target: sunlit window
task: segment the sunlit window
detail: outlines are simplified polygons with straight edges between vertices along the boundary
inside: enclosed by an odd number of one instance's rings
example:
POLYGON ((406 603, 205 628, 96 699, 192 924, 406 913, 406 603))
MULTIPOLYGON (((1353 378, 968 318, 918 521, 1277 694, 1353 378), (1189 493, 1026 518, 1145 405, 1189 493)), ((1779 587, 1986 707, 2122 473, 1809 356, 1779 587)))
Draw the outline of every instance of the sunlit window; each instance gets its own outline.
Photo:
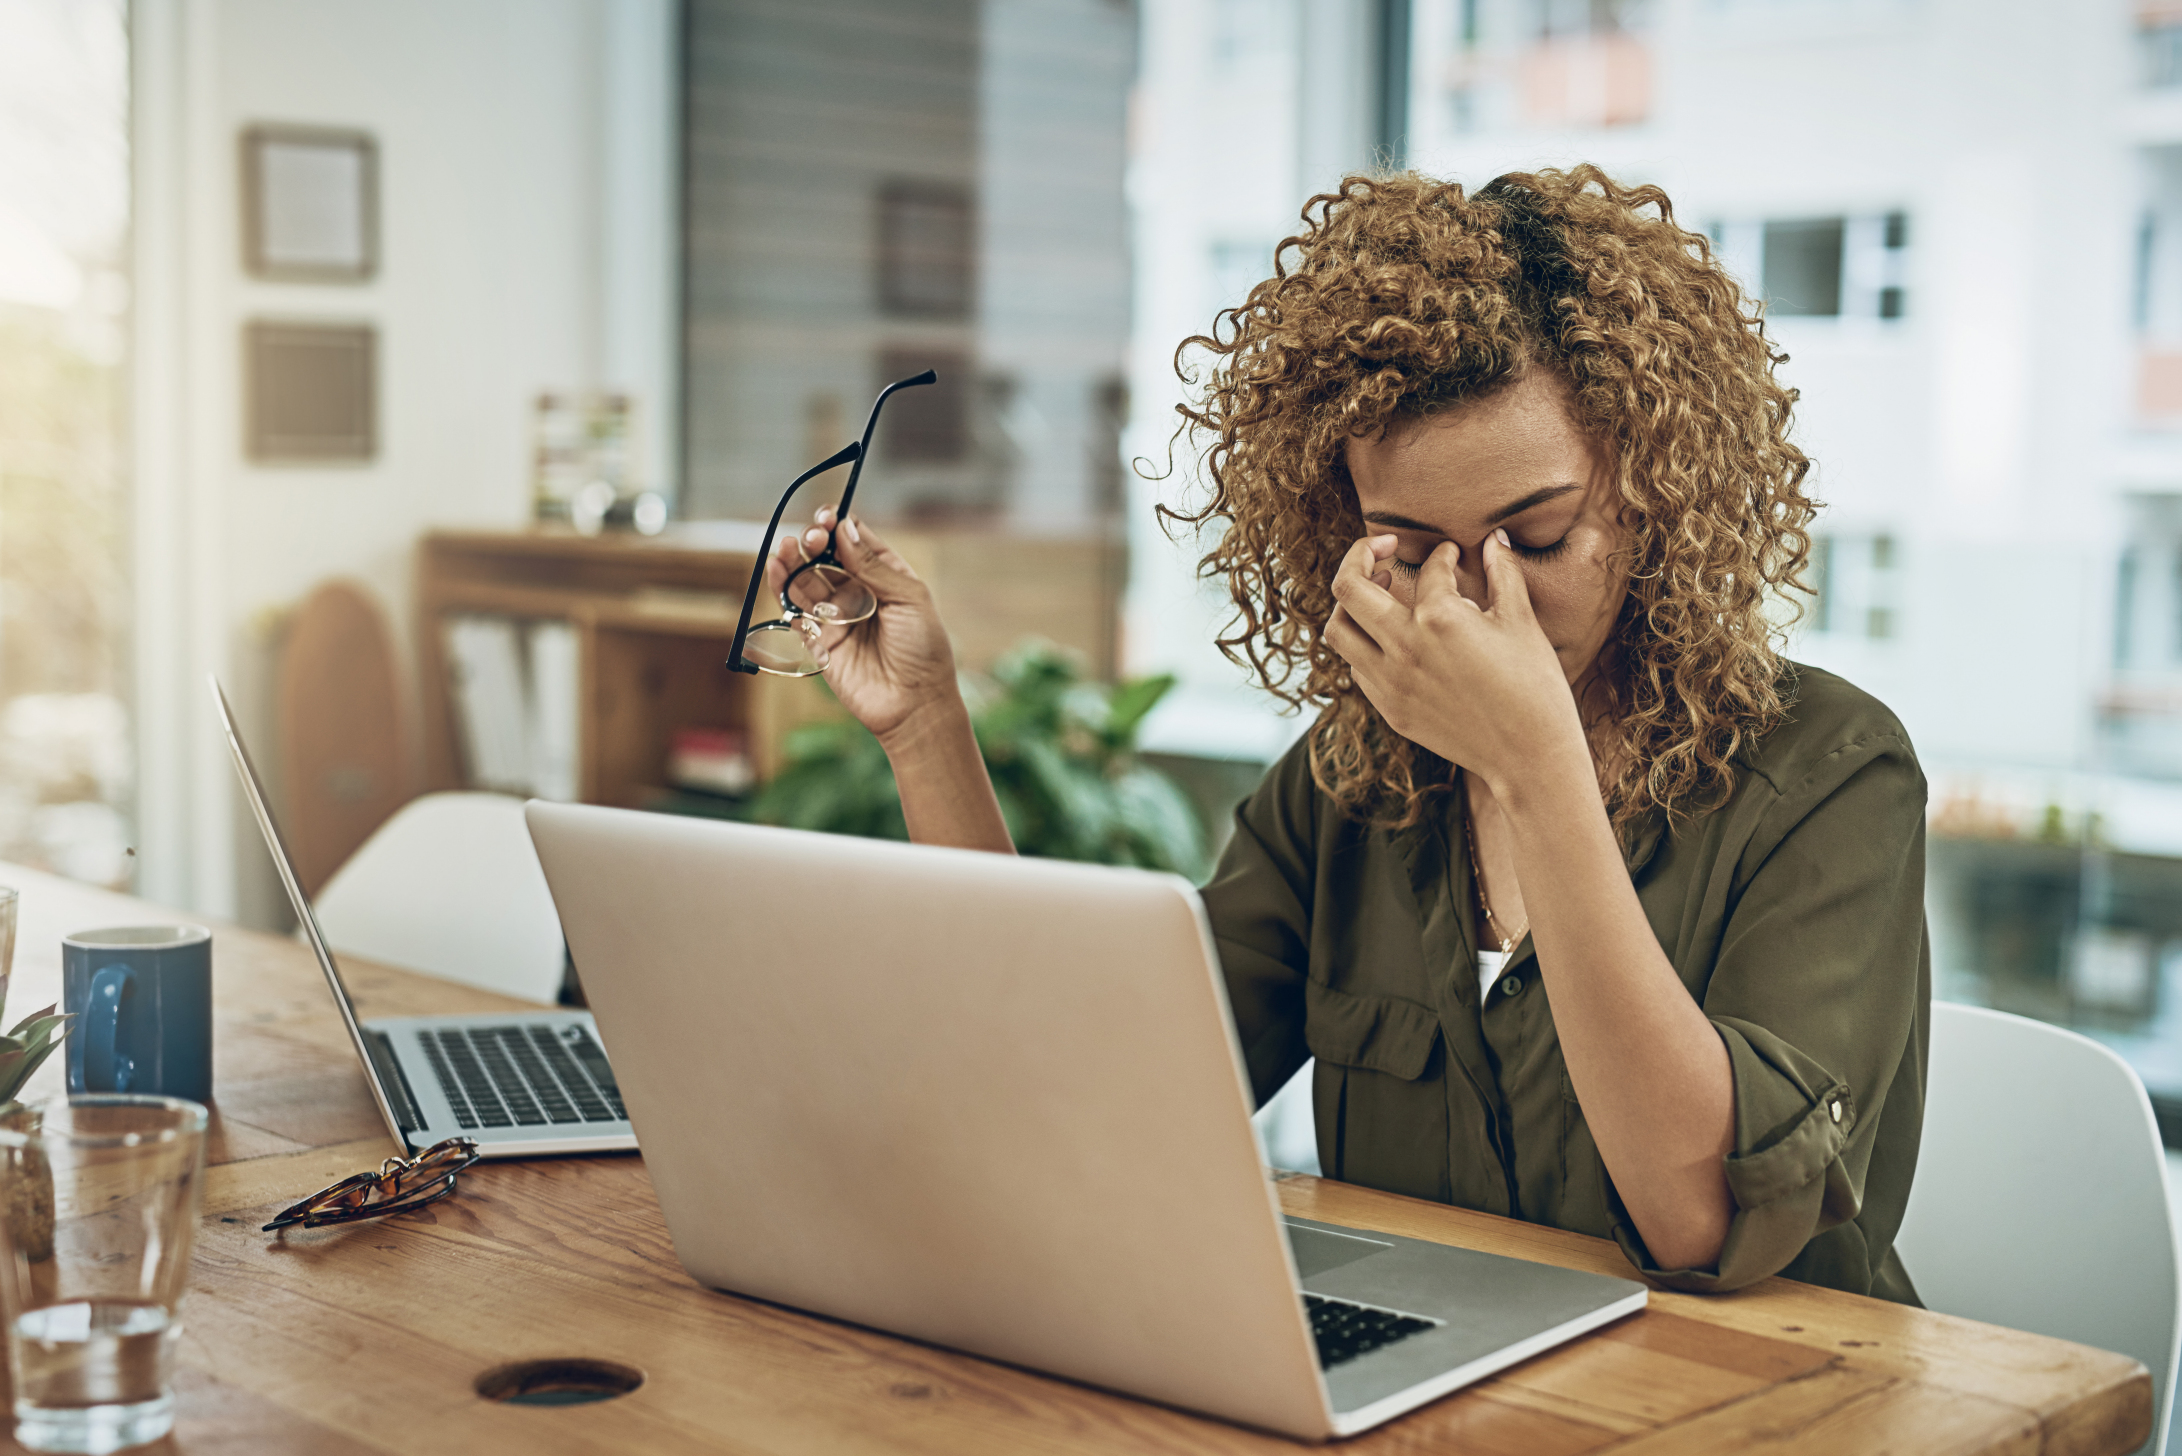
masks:
POLYGON ((133 754, 127 684, 129 593, 123 405, 128 187, 126 44, 123 7, 107 0, 17 0, 0 8, 0 857, 108 885, 128 881, 133 754))

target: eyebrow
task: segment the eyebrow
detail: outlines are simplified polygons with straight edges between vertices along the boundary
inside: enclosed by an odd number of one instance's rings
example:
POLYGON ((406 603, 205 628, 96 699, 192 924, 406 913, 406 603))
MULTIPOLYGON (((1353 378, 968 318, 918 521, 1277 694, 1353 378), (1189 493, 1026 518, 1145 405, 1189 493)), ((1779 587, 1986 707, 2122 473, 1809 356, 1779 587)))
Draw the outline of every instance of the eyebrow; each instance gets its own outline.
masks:
MULTIPOLYGON (((1577 484, 1566 483, 1536 490, 1503 507, 1487 518, 1486 525, 1495 526, 1538 505, 1581 489, 1577 484)), ((1446 535, 1442 528, 1393 512, 1377 511, 1365 513, 1364 520, 1372 524, 1436 535, 1446 535)))

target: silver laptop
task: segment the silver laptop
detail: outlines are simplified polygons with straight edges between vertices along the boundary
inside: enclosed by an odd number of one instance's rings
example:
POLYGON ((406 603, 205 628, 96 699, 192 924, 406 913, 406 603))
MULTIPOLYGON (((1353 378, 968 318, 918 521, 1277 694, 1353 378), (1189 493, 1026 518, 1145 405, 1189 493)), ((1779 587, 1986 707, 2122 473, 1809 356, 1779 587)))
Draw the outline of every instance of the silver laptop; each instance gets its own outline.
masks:
POLYGON ((318 958, 379 1110, 396 1141, 412 1152, 455 1135, 475 1140, 483 1157, 493 1158, 632 1150, 637 1144, 620 1093, 589 1012, 569 1010, 359 1020, 268 806, 261 783, 216 678, 210 684, 243 787, 301 927, 318 958))
POLYGON ((1282 1215, 1253 1141, 1248 1090, 1199 897, 1176 876, 533 801, 528 821, 682 1263, 703 1283, 1311 1440, 1353 1434, 1645 1306, 1639 1283, 1282 1215))

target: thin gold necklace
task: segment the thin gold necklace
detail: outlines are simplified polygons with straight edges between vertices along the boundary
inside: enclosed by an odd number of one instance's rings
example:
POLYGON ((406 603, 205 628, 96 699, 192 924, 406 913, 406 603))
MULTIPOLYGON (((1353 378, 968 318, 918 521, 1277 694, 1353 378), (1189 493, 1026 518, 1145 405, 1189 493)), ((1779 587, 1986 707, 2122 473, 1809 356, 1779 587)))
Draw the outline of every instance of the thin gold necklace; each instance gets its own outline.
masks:
POLYGON ((1478 904, 1485 917, 1488 931, 1501 941, 1496 950, 1503 955, 1509 954, 1527 932, 1527 922, 1512 935, 1504 935, 1500 924, 1493 912, 1487 896, 1475 839, 1469 802, 1465 791, 1463 810, 1463 821, 1466 845, 1473 871, 1473 884, 1478 904))

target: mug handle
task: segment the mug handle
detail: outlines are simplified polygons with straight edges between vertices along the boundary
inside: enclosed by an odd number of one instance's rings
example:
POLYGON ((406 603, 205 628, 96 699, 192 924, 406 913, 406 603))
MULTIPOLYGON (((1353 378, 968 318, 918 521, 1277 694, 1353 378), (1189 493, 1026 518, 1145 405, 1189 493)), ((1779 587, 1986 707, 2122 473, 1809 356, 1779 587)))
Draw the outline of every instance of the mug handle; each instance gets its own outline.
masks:
POLYGON ((133 1079, 134 1058, 120 1055, 120 1022, 123 1009, 133 997, 136 978, 128 965, 111 965, 94 972, 87 996, 85 1031, 85 1086, 90 1091, 128 1092, 133 1079))

